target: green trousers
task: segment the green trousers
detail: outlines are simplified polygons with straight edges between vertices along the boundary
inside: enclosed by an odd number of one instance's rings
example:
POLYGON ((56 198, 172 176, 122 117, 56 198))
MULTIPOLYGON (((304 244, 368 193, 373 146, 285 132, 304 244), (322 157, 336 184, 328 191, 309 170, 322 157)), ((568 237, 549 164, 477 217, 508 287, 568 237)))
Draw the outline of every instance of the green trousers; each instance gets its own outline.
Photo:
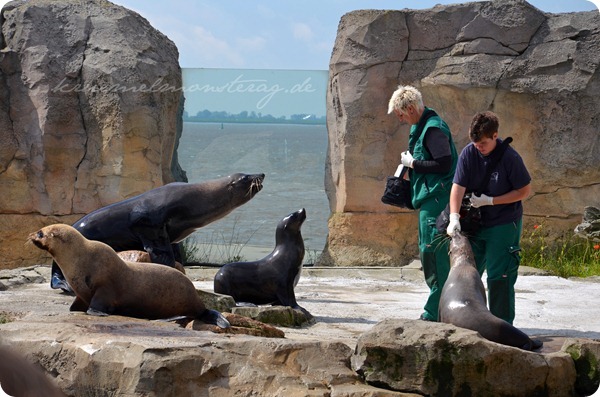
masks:
POLYGON ((492 227, 483 228, 470 238, 477 267, 481 276, 487 270, 488 302, 490 311, 496 316, 512 324, 515 316, 515 291, 514 287, 517 280, 520 257, 520 240, 522 229, 522 219, 516 222, 492 227))
POLYGON ((436 217, 440 214, 447 204, 448 201, 446 197, 445 200, 437 199, 430 199, 422 203, 419 214, 419 245, 420 257, 426 283, 430 289, 430 293, 425 305, 423 316, 427 319, 433 321, 438 321, 439 302, 442 289, 445 282, 448 276, 449 270, 448 240, 445 231, 438 233, 435 224, 436 217))

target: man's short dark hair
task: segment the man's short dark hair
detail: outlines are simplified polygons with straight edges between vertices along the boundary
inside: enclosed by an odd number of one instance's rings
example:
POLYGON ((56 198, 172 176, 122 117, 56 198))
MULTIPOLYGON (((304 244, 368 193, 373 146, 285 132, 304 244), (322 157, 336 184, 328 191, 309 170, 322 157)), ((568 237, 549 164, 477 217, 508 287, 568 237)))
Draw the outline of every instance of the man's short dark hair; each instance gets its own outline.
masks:
POLYGON ((480 112, 475 115, 472 120, 469 133, 470 138, 473 142, 477 142, 484 138, 493 138, 494 133, 498 132, 499 124, 498 118, 496 114, 490 111, 486 111, 484 112, 480 112))

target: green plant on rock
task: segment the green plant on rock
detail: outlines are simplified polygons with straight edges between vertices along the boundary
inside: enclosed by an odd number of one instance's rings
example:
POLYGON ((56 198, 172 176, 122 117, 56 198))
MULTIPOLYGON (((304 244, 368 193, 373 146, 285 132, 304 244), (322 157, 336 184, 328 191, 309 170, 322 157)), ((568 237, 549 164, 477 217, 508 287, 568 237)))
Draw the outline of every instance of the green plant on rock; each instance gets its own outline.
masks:
POLYGON ((208 236, 192 236, 183 241, 182 246, 182 259, 185 264, 194 263, 205 264, 216 263, 220 264, 227 263, 244 261, 245 259, 242 252, 250 240, 258 230, 258 228, 254 229, 249 235, 242 236, 237 226, 240 217, 236 217, 230 231, 226 233, 222 231, 214 231, 208 236))
POLYGON ((529 232, 525 231, 522 241, 521 264, 545 270, 554 275, 562 277, 587 277, 600 275, 600 243, 583 239, 572 234, 565 234, 553 240, 549 239, 542 224, 535 224, 529 232))
POLYGON ((0 312, 0 324, 5 324, 13 321, 13 318, 8 313, 4 312, 0 312))

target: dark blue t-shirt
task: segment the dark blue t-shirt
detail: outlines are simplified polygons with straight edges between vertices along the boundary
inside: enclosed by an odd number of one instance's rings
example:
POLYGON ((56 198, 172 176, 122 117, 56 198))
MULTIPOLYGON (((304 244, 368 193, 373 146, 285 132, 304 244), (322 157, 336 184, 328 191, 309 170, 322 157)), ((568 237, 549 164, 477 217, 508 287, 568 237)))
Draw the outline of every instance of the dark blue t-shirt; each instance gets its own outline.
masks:
MULTIPOLYGON (((513 148, 509 146, 500 161, 492 172, 489 182, 486 187, 481 193, 494 197, 502 195, 511 191, 525 187, 530 183, 531 178, 520 156, 513 148)), ((494 156, 496 150, 484 157, 471 142, 461 151, 454 177, 453 182, 465 188, 467 192, 478 191, 483 183, 487 165, 490 161, 490 157, 494 156)), ((481 207, 482 221, 483 225, 487 227, 510 223, 521 219, 523 212, 522 203, 519 201, 514 203, 481 207)), ((502 141, 498 138, 496 147, 497 149, 502 141)))

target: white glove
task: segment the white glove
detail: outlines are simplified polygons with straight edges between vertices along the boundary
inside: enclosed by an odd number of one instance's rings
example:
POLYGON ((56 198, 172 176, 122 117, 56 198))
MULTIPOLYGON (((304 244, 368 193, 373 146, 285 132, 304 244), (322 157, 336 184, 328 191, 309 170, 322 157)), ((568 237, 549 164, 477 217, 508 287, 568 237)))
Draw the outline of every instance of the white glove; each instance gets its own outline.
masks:
POLYGON ((460 214, 458 213, 450 213, 449 216, 449 224, 446 231, 449 236, 453 235, 455 231, 461 231, 460 220, 460 214))
POLYGON ((493 204, 493 197, 488 196, 484 194, 481 194, 481 196, 472 195, 470 199, 470 202, 473 207, 478 208, 482 206, 494 205, 493 204))
POLYGON ((409 151, 407 151, 401 153, 401 163, 406 167, 413 168, 413 163, 414 159, 412 155, 409 151))

